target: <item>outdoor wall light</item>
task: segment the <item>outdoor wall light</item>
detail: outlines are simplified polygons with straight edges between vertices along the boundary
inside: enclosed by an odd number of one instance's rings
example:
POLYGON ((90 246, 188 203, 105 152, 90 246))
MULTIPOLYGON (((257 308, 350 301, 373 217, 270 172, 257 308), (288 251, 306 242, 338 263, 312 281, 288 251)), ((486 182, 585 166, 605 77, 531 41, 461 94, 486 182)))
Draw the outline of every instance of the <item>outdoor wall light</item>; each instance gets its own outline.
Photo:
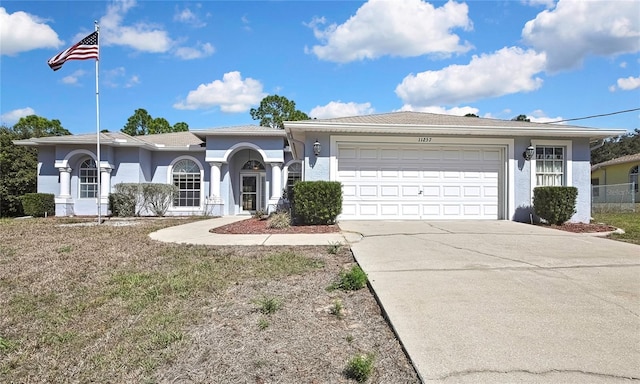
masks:
POLYGON ((318 141, 317 138, 315 142, 313 145, 313 151, 316 157, 317 156, 321 153, 321 145, 318 141))
POLYGON ((535 148, 531 145, 529 145, 523 153, 523 156, 526 161, 530 161, 533 157, 535 153, 535 148))

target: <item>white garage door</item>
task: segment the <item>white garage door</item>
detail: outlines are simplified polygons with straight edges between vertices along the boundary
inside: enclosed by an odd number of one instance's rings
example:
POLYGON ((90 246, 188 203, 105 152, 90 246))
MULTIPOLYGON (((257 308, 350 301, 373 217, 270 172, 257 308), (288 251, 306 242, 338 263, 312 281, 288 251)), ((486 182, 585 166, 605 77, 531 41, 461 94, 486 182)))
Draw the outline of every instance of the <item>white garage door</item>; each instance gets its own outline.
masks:
POLYGON ((499 219, 499 184, 503 150, 499 147, 453 147, 445 146, 429 147, 394 144, 356 144, 338 143, 337 178, 343 185, 343 209, 340 219, 499 219))

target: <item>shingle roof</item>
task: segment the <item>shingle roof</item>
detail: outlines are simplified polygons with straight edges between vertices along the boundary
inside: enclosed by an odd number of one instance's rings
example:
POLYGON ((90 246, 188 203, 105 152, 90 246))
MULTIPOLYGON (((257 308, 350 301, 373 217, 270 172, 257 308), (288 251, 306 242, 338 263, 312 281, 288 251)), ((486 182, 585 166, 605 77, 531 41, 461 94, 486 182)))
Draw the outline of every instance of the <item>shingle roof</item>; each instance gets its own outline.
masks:
POLYGON ((137 136, 136 138, 144 142, 156 145, 161 145, 167 147, 186 147, 192 145, 200 145, 204 143, 197 135, 187 131, 185 132, 177 132, 137 136))
MULTIPOLYGON (((522 127, 550 127, 549 123, 536 123, 523 121, 505 120, 439 114, 408 111, 395 112, 357 116, 299 121, 295 123, 337 123, 352 124, 375 125, 401 125, 434 126, 466 126, 489 127, 511 127, 515 126, 522 127)), ((567 127, 567 125, 557 125, 567 127)))
POLYGON ((591 167, 592 172, 603 167, 620 164, 636 162, 640 162, 640 153, 635 153, 637 154, 628 155, 620 157, 607 161, 596 164, 591 167))
POLYGON ((199 136, 221 135, 222 136, 232 135, 247 136, 251 135, 262 136, 281 136, 285 138, 286 134, 284 130, 276 128, 253 125, 244 125, 240 126, 223 127, 199 130, 192 130, 193 133, 199 136))

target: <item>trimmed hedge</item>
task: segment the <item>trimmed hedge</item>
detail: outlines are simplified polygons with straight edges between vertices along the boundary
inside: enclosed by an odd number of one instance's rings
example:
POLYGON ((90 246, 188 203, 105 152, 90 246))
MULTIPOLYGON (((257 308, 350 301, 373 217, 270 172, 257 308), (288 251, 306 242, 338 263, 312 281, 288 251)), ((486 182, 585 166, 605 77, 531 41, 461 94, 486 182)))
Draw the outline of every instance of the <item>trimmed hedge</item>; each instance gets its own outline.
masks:
POLYGON ((111 193, 109 196, 109 209, 112 215, 118 217, 130 217, 135 215, 136 201, 135 197, 124 193, 111 193))
POLYGON ((54 194, 42 193, 27 193, 20 197, 24 213, 28 216, 43 217, 46 215, 51 216, 55 216, 55 199, 54 194))
POLYGON ((342 194, 341 183, 328 181, 300 181, 294 184, 293 202, 294 210, 296 216, 302 224, 313 225, 317 225, 334 224, 342 209, 342 194))
POLYGON ((560 225, 568 221, 576 212, 576 203, 578 192, 577 187, 551 186, 537 187, 533 189, 533 204, 535 214, 550 224, 560 225))

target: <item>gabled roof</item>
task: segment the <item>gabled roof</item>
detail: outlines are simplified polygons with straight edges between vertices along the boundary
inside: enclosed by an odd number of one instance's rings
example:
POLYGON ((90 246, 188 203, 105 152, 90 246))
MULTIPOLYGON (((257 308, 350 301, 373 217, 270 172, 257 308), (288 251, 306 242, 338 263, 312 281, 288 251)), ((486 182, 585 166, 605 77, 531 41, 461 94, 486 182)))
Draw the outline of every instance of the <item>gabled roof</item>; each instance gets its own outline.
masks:
POLYGON ((192 130, 191 132, 199 137, 214 136, 267 136, 286 137, 286 132, 282 129, 253 125, 244 125, 242 126, 238 126, 214 128, 201 130, 192 130))
POLYGON ((614 165, 621 164, 637 162, 640 162, 640 153, 635 153, 637 154, 628 155, 620 157, 593 165, 591 168, 592 172, 601 168, 614 165))
POLYGON ((177 132, 158 134, 136 136, 136 139, 147 143, 169 147, 183 147, 193 145, 200 145, 204 143, 200 138, 191 132, 185 131, 187 132, 177 132))

